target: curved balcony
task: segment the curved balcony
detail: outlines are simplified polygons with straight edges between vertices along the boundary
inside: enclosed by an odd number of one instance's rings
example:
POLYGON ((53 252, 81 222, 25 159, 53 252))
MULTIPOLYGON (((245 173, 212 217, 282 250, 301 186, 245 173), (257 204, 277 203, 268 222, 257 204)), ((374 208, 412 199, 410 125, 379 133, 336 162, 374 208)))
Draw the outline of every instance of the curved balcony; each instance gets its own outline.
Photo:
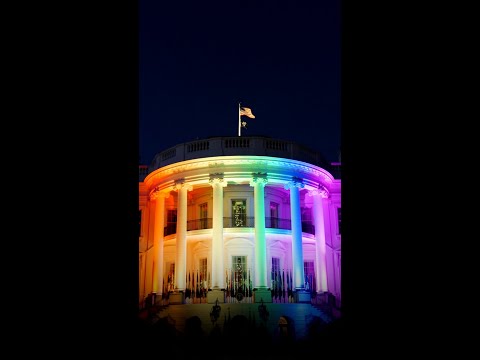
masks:
MULTIPOLYGON (((242 220, 230 217, 223 217, 223 228, 254 228, 255 226, 254 217, 247 217, 242 220)), ((188 220, 187 223, 187 231, 201 230, 206 229, 212 229, 213 225, 213 218, 202 218, 204 219, 188 220)), ((265 228, 276 229, 291 230, 291 223, 290 219, 286 219, 266 217, 265 220, 265 228)), ((315 228, 311 221, 302 221, 302 232, 315 235, 315 228)), ((164 229, 164 236, 172 235, 176 233, 176 222, 168 222, 164 229)))

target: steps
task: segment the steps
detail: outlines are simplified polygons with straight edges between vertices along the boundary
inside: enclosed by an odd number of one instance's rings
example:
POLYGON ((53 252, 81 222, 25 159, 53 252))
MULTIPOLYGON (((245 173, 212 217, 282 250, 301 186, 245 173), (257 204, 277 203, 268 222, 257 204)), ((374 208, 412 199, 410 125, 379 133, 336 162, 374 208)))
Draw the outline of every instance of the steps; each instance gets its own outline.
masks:
MULTIPOLYGON (((279 336, 280 328, 279 321, 281 317, 285 318, 291 327, 296 339, 302 339, 307 336, 308 326, 312 321, 316 320, 326 324, 332 321, 333 318, 318 308, 308 303, 264 303, 269 314, 267 321, 264 322, 260 317, 259 312, 259 303, 253 304, 226 303, 220 304, 221 310, 217 323, 223 333, 226 324, 237 315, 244 316, 250 323, 254 322, 256 326, 265 325, 270 335, 274 338, 279 336)), ((201 327, 204 333, 208 334, 213 330, 214 326, 211 320, 210 315, 213 304, 183 304, 179 305, 169 305, 161 310, 157 313, 153 322, 170 317, 170 322, 173 322, 176 329, 179 333, 185 333, 185 323, 187 319, 193 316, 197 316, 201 322, 201 327)))

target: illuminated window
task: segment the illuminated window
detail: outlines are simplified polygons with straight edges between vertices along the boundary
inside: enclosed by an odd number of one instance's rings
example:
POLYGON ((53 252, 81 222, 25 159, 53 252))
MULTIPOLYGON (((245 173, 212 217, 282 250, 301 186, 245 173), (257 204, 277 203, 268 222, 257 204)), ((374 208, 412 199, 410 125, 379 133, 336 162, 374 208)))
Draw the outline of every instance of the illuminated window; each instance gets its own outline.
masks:
MULTIPOLYGON (((247 271, 246 256, 232 256, 232 262, 234 273, 234 280, 238 289, 242 289, 243 286, 247 284, 247 271)), ((242 292, 244 292, 244 287, 243 290, 238 290, 242 292)))
POLYGON ((232 262, 233 266, 236 271, 244 271, 242 270, 246 269, 246 256, 233 256, 232 258, 232 262))
POLYGON ((207 229, 208 227, 208 203, 203 203, 199 205, 200 219, 200 229, 207 229))
POLYGON ((232 209, 233 227, 245 227, 247 226, 246 215, 246 200, 232 200, 232 209))

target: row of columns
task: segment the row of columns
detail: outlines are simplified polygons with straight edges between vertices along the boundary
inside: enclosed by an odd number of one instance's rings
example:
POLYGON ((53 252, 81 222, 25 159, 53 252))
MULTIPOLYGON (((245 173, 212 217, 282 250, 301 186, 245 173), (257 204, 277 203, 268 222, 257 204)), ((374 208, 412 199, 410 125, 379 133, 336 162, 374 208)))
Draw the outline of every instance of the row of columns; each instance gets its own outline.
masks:
MULTIPOLYGON (((254 188, 255 244, 255 257, 254 288, 260 290, 268 290, 266 239, 265 232, 265 212, 264 189, 268 181, 267 173, 254 173, 249 185, 254 188)), ((209 182, 213 189, 212 264, 212 290, 220 290, 225 288, 223 272, 224 272, 223 245, 223 188, 227 185, 221 173, 210 174, 209 182)), ((304 290, 304 267, 302 241, 302 231, 300 201, 300 190, 305 186, 302 179, 294 178, 284 186, 290 193, 291 225, 292 239, 293 287, 298 291, 304 290)), ((183 178, 176 181, 173 189, 178 193, 176 240, 175 287, 176 291, 184 291, 186 287, 187 200, 187 192, 194 188, 185 182, 183 178)), ((327 280, 325 260, 325 230, 322 199, 328 197, 328 192, 321 184, 318 189, 309 191, 308 195, 313 197, 316 250, 316 284, 318 291, 327 291, 327 280)), ((154 262, 155 266, 153 292, 161 294, 163 290, 163 252, 165 199, 170 195, 155 188, 150 195, 150 199, 156 202, 154 220, 154 262)))

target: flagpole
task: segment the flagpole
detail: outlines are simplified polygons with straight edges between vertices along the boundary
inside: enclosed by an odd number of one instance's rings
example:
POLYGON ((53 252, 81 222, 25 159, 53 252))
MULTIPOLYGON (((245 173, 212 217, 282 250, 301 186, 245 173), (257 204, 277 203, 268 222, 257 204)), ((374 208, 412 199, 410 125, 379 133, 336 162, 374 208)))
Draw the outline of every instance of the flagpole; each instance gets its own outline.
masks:
POLYGON ((238 126, 238 135, 240 138, 241 134, 241 121, 240 108, 240 104, 239 102, 238 112, 239 116, 238 114, 239 119, 238 126))

